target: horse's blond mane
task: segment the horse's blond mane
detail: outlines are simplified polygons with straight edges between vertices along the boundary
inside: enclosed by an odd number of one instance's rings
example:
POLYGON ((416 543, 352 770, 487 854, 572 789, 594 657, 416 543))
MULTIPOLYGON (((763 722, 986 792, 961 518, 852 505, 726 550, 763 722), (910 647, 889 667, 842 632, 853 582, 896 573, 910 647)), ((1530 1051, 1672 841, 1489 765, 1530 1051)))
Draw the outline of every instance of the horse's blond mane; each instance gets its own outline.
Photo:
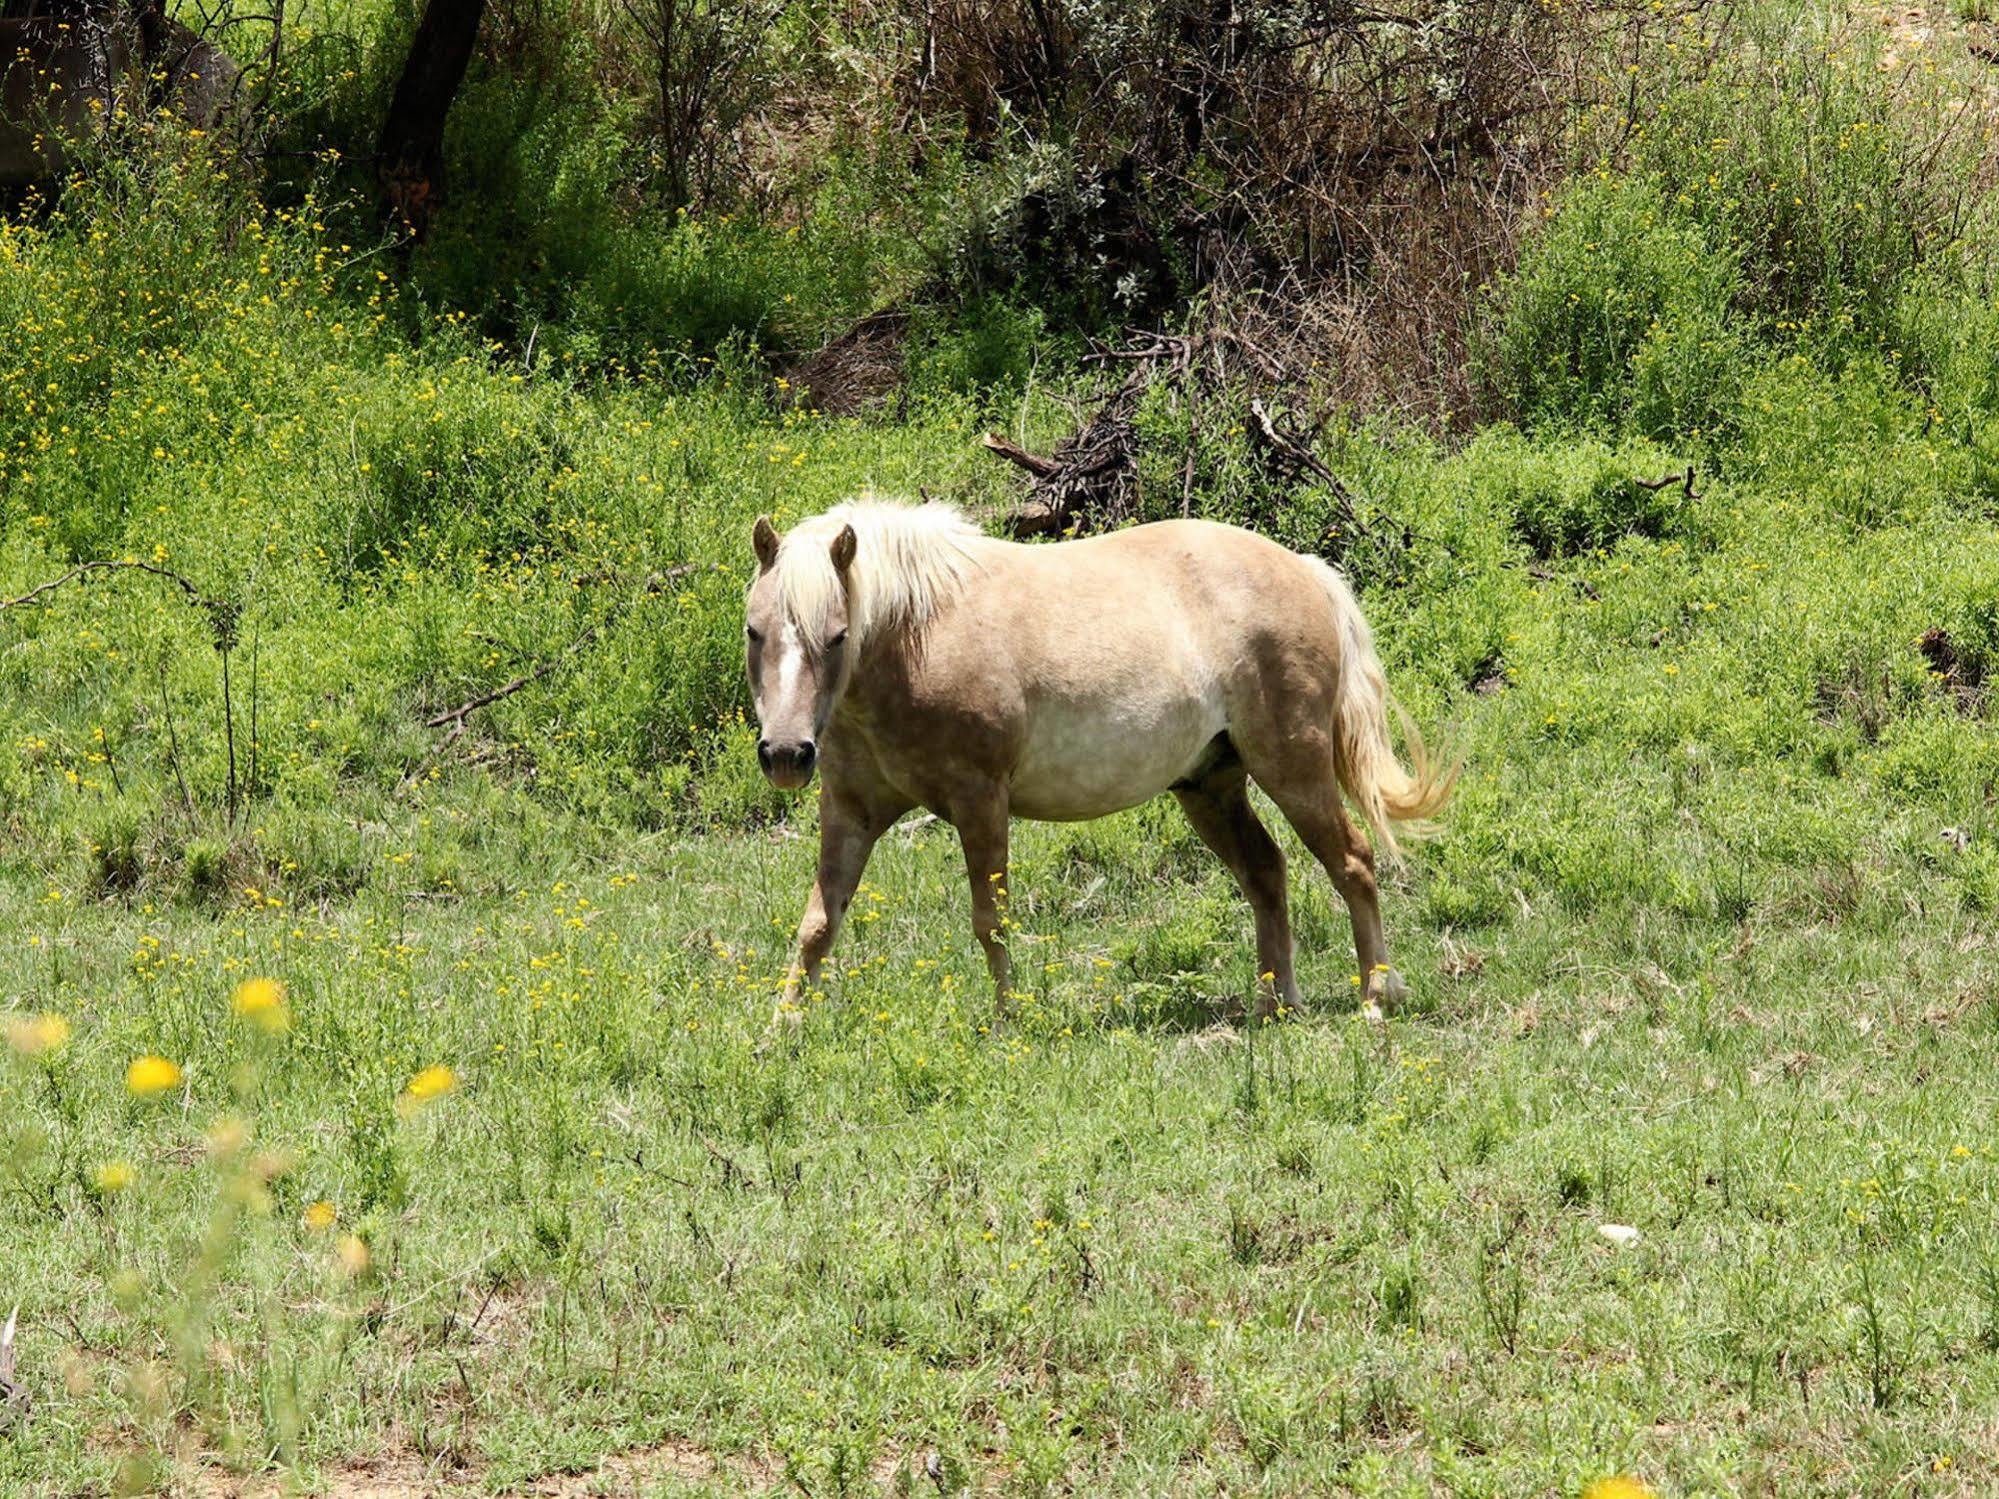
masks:
POLYGON ((866 498, 842 504, 801 522, 784 535, 773 569, 782 608, 809 644, 816 646, 841 584, 831 558, 831 545, 844 526, 853 526, 857 543, 849 580, 848 631, 855 645, 887 628, 920 626, 956 591, 974 566, 969 546, 981 533, 953 507, 933 502, 918 506, 866 498))

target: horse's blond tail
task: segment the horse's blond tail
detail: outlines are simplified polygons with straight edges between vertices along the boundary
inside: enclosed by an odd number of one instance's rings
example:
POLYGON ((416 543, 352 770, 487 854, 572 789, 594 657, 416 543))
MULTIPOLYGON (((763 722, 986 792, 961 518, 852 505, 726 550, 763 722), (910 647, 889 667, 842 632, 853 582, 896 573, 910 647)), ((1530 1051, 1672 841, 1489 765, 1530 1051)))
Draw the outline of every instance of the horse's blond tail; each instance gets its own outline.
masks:
POLYGON ((1389 692, 1371 630, 1344 578, 1332 566, 1317 562, 1340 630, 1339 681, 1336 698, 1336 768, 1340 783, 1371 826, 1381 849, 1394 858, 1401 854, 1394 823, 1411 823, 1415 832, 1444 809, 1455 784, 1460 765, 1433 759, 1416 725, 1389 692), (1397 756, 1388 723, 1391 710, 1400 721, 1411 767, 1406 769, 1397 756))

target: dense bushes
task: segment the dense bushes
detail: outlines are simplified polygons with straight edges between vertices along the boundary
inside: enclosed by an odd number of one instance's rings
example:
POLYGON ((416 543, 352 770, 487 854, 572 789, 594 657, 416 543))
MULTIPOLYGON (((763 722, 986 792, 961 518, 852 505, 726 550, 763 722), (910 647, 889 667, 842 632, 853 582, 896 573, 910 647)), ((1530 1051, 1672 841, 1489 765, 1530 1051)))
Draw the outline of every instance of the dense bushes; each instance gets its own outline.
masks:
MULTIPOLYGON (((943 381, 899 431, 777 412, 777 385, 743 358, 604 385, 559 357, 529 363, 473 334, 460 314, 428 315, 378 258, 342 248, 317 212, 247 210, 236 183, 192 154, 153 163, 144 187, 81 186, 44 222, 6 226, 0 306, 15 332, 0 368, 6 593, 19 593, 83 559, 131 557, 166 567, 241 609, 234 689, 237 776, 247 782, 254 691, 258 794, 272 814, 403 794, 430 772, 440 734, 421 720, 544 662, 561 663, 533 692, 496 703, 471 724, 481 760, 549 806, 627 824, 769 815, 768 793, 692 776, 740 747, 739 566, 750 519, 761 510, 789 518, 845 498, 860 476, 904 493, 966 470, 969 412, 943 381), (187 264, 206 267, 200 287, 183 287, 187 264)), ((0 795, 13 811, 75 796, 177 809, 182 781, 206 816, 230 776, 217 658, 206 620, 168 581, 128 574, 8 615, 7 696, 36 706, 33 740, 0 795), (53 764, 80 767, 75 781, 44 779, 53 764)), ((112 829, 114 849, 170 849, 178 841, 112 829)), ((708 241, 690 224, 685 256, 699 270, 708 241)))
MULTIPOLYGON (((1899 451, 1912 432, 1909 414, 1927 404, 1919 436, 1929 446, 1938 419, 1954 420, 1980 491, 1989 490, 1982 415, 1991 403, 1990 271, 1976 231, 1992 214, 1982 175, 1983 140, 1966 121, 1964 55, 1902 68, 1877 37, 1830 21, 1813 7, 1776 5, 1681 17, 1675 32, 1629 67, 1629 95, 1583 112, 1580 139, 1591 163, 1528 235, 1515 273, 1496 282, 1485 305, 1481 364, 1487 398, 1525 423, 1640 433, 1723 458, 1745 449, 1766 478, 1770 450, 1790 440, 1771 412, 1803 408, 1793 389, 1807 368, 1825 380, 1821 447, 1899 451)), ((1847 482, 1832 503, 1860 522, 1906 506, 1899 497, 1847 482)), ((1792 478, 1806 481, 1803 453, 1791 451, 1792 478)))
POLYGON ((1732 258, 1699 227, 1673 221, 1656 182, 1640 179, 1586 179, 1565 200, 1524 251, 1520 268, 1498 294, 1504 312, 1495 320, 1484 356, 1493 393, 1524 420, 1615 430, 1626 426, 1649 437, 1713 434, 1732 416, 1747 352, 1735 309, 1743 284, 1732 258))
POLYGON ((1985 212, 1979 176, 1984 144, 1963 106, 1969 60, 1941 35, 1940 57, 1896 57, 1896 43, 1834 11, 1787 2, 1726 10, 1682 23, 1682 44, 1653 51, 1641 63, 1621 166, 1636 175, 1656 178, 1675 213, 1733 252, 1742 267, 1741 305, 1779 333, 1812 329, 1827 341, 1878 348, 1905 282, 1921 268, 1953 256, 1985 212))

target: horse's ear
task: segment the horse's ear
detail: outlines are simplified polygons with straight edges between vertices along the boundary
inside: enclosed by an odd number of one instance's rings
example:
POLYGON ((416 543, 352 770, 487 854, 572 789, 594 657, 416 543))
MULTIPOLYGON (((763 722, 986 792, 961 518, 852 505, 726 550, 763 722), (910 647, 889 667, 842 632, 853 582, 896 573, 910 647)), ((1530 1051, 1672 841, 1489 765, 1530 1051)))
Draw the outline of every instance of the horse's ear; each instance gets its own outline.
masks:
POLYGON ((774 563, 779 549, 781 538, 768 516, 758 516, 753 531, 753 546, 761 569, 768 570, 774 563))
POLYGON ((837 571, 843 574, 847 572, 853 562, 857 547, 856 533, 851 525, 845 525, 831 543, 831 559, 837 571))

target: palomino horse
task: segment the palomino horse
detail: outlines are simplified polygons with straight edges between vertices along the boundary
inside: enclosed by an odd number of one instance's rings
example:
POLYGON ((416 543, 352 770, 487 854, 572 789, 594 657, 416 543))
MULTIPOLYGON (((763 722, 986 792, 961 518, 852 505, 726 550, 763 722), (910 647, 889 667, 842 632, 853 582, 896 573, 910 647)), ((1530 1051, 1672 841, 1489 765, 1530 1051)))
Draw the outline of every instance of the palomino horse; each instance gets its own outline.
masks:
POLYGON ((799 987, 814 983, 877 840, 911 807, 926 806, 958 830, 970 883, 974 926, 1003 1005, 1010 985, 1003 917, 1010 817, 1065 821, 1099 818, 1172 790, 1201 838, 1233 873, 1253 909, 1259 961, 1259 1013, 1298 1003, 1283 854, 1252 808, 1245 782, 1254 777, 1329 874, 1349 909, 1369 1014, 1386 1013, 1406 992, 1384 948, 1372 849, 1342 807, 1341 786, 1392 854, 1392 821, 1427 818, 1445 804, 1455 771, 1434 767, 1408 725, 1413 774, 1398 762, 1388 732, 1390 701, 1370 631, 1346 582, 1331 566, 1229 525, 1179 519, 1055 545, 1021 545, 984 537, 951 508, 862 501, 840 506, 780 536, 766 517, 753 530, 759 572, 747 595, 747 671, 760 728, 758 760, 773 785, 795 790, 821 769, 819 866, 775 1019, 800 1017, 799 987))

